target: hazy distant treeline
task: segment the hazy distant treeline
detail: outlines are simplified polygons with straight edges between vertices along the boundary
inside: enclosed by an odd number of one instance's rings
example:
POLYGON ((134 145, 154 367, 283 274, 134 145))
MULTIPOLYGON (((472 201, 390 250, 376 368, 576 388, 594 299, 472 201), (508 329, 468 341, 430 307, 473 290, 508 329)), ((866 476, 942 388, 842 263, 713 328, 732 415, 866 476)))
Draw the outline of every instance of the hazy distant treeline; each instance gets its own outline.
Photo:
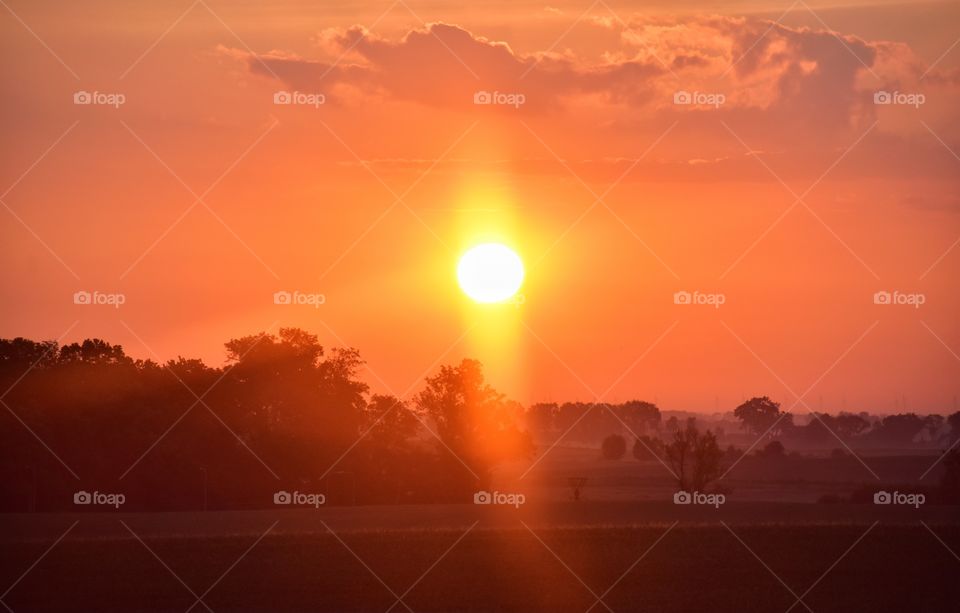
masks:
MULTIPOLYGON (((833 414, 818 412, 805 415, 803 424, 793 414, 782 409, 780 404, 767 397, 755 397, 734 408, 728 419, 716 416, 698 416, 696 420, 701 429, 711 429, 722 441, 750 443, 758 437, 780 440, 790 449, 816 449, 852 447, 869 448, 940 448, 951 445, 960 435, 960 411, 949 415, 905 413, 884 416, 872 415, 866 412, 833 414)), ((577 402, 532 404, 526 412, 527 424, 538 442, 547 442, 562 436, 564 441, 595 446, 604 436, 614 433, 629 437, 649 435, 667 439, 683 426, 684 420, 674 416, 664 419, 656 406, 648 402, 632 401, 620 404, 595 404, 577 402)))

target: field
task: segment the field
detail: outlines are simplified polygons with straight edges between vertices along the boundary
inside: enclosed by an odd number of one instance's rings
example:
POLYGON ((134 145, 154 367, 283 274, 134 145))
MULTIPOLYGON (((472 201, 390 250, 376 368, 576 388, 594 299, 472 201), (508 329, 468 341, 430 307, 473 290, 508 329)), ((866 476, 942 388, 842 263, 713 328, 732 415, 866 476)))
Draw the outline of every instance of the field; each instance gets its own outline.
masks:
MULTIPOLYGON (((508 465, 497 474, 496 489, 525 494, 524 505, 437 504, 169 512, 6 513, 0 523, 2 603, 14 611, 181 611, 185 610, 270 611, 587 611, 956 611, 956 596, 949 587, 960 572, 960 508, 942 505, 815 504, 822 494, 844 494, 864 485, 883 489, 855 459, 783 459, 778 465, 747 458, 721 483, 728 499, 720 507, 673 504, 674 483, 657 462, 602 461, 595 450, 558 447, 524 478, 508 465), (587 478, 579 501, 572 500, 569 477, 587 478)), ((866 457, 874 471, 917 487, 930 457, 866 457)))
MULTIPOLYGON (((725 491, 730 501, 802 502, 814 503, 827 494, 843 496, 862 486, 882 488, 885 484, 908 485, 913 487, 932 486, 940 479, 942 463, 937 465, 924 479, 919 478, 938 460, 935 452, 905 454, 885 450, 882 454, 859 451, 860 460, 852 456, 840 458, 816 457, 789 457, 766 459, 749 455, 736 463, 724 478, 712 485, 725 491)), ((603 460, 596 448, 563 446, 552 448, 528 474, 529 463, 501 467, 496 485, 501 491, 527 491, 528 497, 542 500, 564 501, 571 499, 570 476, 587 478, 582 494, 588 500, 669 500, 676 489, 675 481, 663 465, 653 460, 638 461, 629 455, 618 461, 603 460)))
MULTIPOLYGON (((760 525, 683 522, 621 527, 606 526, 485 528, 482 522, 472 529, 351 531, 295 534, 278 530, 267 535, 144 537, 142 542, 120 527, 115 537, 64 539, 2 599, 13 611, 95 610, 100 611, 167 611, 208 608, 215 610, 356 611, 412 610, 417 611, 579 611, 592 610, 721 611, 786 611, 802 596, 794 610, 835 611, 955 611, 957 594, 949 589, 960 572, 960 563, 938 539, 960 550, 960 527, 954 524, 878 524, 760 525)), ((11 585, 50 545, 36 541, 5 544, 1 580, 11 585)), ((268 519, 285 523, 284 513, 273 513, 268 519)), ((138 518, 130 517, 127 525, 139 532, 138 518)))

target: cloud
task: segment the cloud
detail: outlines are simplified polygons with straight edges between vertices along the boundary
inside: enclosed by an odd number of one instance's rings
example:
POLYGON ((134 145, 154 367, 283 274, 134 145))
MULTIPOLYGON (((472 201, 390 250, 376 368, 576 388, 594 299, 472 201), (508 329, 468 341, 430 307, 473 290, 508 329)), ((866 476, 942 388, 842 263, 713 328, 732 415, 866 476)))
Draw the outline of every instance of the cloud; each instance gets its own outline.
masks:
POLYGON ((846 123, 859 106, 862 92, 858 80, 863 74, 883 69, 888 80, 916 79, 919 66, 908 47, 900 43, 872 42, 823 30, 795 29, 763 20, 723 17, 691 17, 670 19, 649 19, 620 25, 620 48, 610 49, 599 62, 547 51, 521 55, 504 42, 490 40, 453 24, 435 23, 410 31, 398 40, 385 39, 358 26, 324 31, 316 39, 327 59, 307 59, 274 51, 256 58, 246 52, 224 49, 224 53, 246 61, 250 71, 265 76, 277 75, 292 88, 335 91, 341 85, 385 100, 414 101, 432 107, 469 108, 476 90, 524 93, 526 98, 525 113, 559 109, 579 97, 610 105, 629 104, 634 111, 670 107, 675 89, 724 92, 728 108, 781 109, 797 117, 814 114, 819 122, 846 123))
MULTIPOLYGON (((872 97, 877 90, 920 91, 924 88, 941 88, 944 101, 957 93, 958 72, 927 71, 907 44, 891 41, 871 41, 823 29, 793 28, 764 19, 686 16, 636 19, 610 26, 620 31, 614 45, 598 57, 585 58, 572 51, 519 53, 506 42, 491 40, 456 25, 435 22, 396 39, 383 38, 359 26, 324 31, 318 38, 318 60, 277 52, 256 56, 232 48, 220 51, 245 64, 250 73, 273 79, 275 74, 289 89, 324 92, 333 104, 369 99, 381 104, 408 103, 450 111, 533 118, 564 116, 607 133, 602 138, 605 147, 658 135, 673 122, 683 121, 686 140, 695 139, 698 151, 675 152, 671 159, 687 169, 725 166, 744 152, 743 144, 729 134, 732 130, 754 149, 786 149, 816 169, 810 150, 827 154, 815 157, 831 161, 890 109, 877 108, 872 97), (523 94, 523 103, 478 109, 473 100, 477 91, 523 94), (682 90, 694 96, 694 104, 676 104, 675 94, 682 90), (687 160, 727 160, 691 165, 687 160)), ((916 167, 915 148, 922 147, 924 156, 941 155, 928 141, 918 146, 915 120, 904 133, 896 121, 885 121, 877 133, 888 131, 894 135, 882 141, 881 163, 916 167)), ((940 110, 938 125, 952 125, 955 110, 940 110)), ((586 157, 603 156, 610 151, 584 151, 586 157)))
POLYGON ((261 76, 279 76, 289 87, 306 91, 324 90, 333 91, 345 87, 388 100, 417 102, 427 106, 472 109, 476 91, 520 93, 526 98, 522 111, 528 113, 560 108, 567 97, 602 94, 611 100, 643 100, 650 96, 641 83, 667 71, 653 63, 630 60, 592 66, 552 53, 535 56, 517 54, 507 44, 476 36, 457 26, 435 22, 425 28, 411 31, 399 40, 393 41, 371 34, 358 25, 335 33, 328 31, 322 35, 323 44, 334 57, 330 60, 312 60, 273 53, 257 56, 224 47, 223 53, 246 62, 250 71, 261 76))

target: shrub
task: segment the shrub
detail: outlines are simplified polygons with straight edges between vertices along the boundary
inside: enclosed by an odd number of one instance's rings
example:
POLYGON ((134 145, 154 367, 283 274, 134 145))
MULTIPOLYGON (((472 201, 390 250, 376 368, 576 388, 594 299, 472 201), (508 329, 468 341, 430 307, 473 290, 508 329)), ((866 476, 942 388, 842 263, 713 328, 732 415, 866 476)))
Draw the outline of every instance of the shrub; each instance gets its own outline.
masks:
POLYGON ((785 457, 785 450, 784 446, 780 441, 774 440, 767 444, 764 448, 758 455, 769 458, 781 457, 785 457))
POLYGON ((605 459, 612 460, 619 460, 626 454, 626 441, 623 436, 616 434, 611 434, 604 439, 602 443, 602 454, 605 459))

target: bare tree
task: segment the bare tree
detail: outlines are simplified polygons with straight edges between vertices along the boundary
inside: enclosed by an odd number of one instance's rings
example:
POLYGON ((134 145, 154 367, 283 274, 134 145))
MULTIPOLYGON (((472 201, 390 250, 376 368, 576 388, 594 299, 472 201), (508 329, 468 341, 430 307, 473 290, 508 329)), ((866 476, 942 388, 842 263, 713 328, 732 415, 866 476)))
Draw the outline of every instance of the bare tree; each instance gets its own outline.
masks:
POLYGON ((708 430, 703 433, 699 432, 693 419, 689 419, 684 427, 676 431, 671 442, 665 448, 665 455, 676 475, 679 488, 685 491, 703 491, 706 485, 715 480, 721 475, 723 453, 717 443, 716 436, 708 430))

